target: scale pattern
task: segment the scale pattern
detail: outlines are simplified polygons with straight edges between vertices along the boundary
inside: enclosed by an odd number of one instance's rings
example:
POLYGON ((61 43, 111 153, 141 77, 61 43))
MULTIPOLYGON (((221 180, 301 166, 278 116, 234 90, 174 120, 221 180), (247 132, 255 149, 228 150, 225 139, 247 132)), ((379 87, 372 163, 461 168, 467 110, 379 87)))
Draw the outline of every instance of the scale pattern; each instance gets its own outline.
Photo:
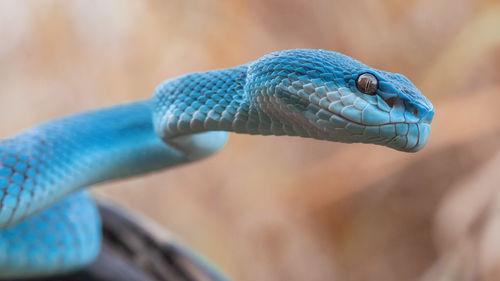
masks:
POLYGON ((2 277, 16 277, 20 271, 24 271, 26 277, 31 275, 38 276, 44 272, 67 271, 84 266, 94 260, 99 252, 101 239, 101 226, 97 208, 86 191, 80 191, 67 197, 53 206, 13 227, 0 232, 0 270, 2 277))
POLYGON ((342 54, 320 50, 290 50, 269 54, 254 62, 234 68, 190 74, 166 81, 156 90, 154 115, 156 132, 167 142, 175 137, 199 132, 219 130, 250 134, 299 136, 348 143, 357 142, 384 145, 398 150, 414 152, 419 150, 426 144, 430 131, 430 125, 434 112, 433 106, 408 79, 401 75, 374 69, 342 54), (355 81, 360 74, 370 72, 378 78, 380 86, 376 95, 363 94, 357 88, 355 81))
POLYGON ((0 228, 5 228, 18 222, 39 210, 54 203, 79 188, 103 181, 141 173, 160 168, 168 164, 173 160, 186 161, 176 150, 168 150, 157 137, 152 129, 150 102, 139 102, 133 104, 115 107, 109 109, 76 115, 42 124, 12 138, 0 142, 0 228), (150 161, 137 166, 137 162, 143 162, 143 157, 150 161), (165 155, 169 160, 155 156, 165 155))
POLYGON ((217 151, 225 145, 229 131, 250 134, 299 136, 339 142, 357 142, 379 144, 403 151, 413 152, 421 149, 427 141, 434 112, 433 106, 408 79, 401 75, 374 69, 342 54, 320 50, 290 50, 270 54, 248 64, 232 68, 190 74, 168 80, 158 87, 153 99, 71 116, 41 124, 17 136, 0 142, 0 230, 0 277, 45 275, 78 268, 90 262, 97 253, 99 245, 99 220, 94 207, 87 194, 77 191, 92 184, 144 173, 200 159, 217 151), (375 95, 362 94, 356 87, 356 77, 367 72, 372 74, 379 80, 379 87, 375 95))
POLYGON ((92 261, 99 246, 100 234, 98 230, 99 218, 92 203, 86 194, 80 193, 73 196, 65 197, 80 189, 96 183, 153 171, 167 167, 181 164, 189 161, 184 154, 173 148, 164 144, 156 135, 153 129, 151 114, 151 100, 122 105, 106 109, 79 114, 41 124, 17 136, 0 142, 0 230, 0 261, 0 277, 46 275, 78 268, 92 261), (44 264, 40 259, 42 255, 48 257, 44 264), (25 245, 21 242, 26 236, 32 240, 26 240, 25 245), (80 247, 82 241, 86 247, 80 247), (53 245, 45 248, 41 245, 53 245), (54 205, 61 198, 62 202, 54 205))

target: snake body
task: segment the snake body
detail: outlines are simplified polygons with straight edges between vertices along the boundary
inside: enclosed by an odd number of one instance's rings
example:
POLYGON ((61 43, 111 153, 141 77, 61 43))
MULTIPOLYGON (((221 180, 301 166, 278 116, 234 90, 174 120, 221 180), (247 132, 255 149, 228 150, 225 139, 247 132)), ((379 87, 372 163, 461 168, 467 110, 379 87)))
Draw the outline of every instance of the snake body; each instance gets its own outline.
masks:
POLYGON ((0 277, 18 277, 48 275, 81 268, 91 262, 99 252, 100 240, 100 222, 95 206, 84 188, 97 183, 153 171, 207 157, 224 146, 229 132, 268 135, 286 135, 349 143, 356 142, 377 144, 408 152, 418 151, 426 144, 434 111, 433 106, 408 79, 401 75, 377 70, 342 54, 321 50, 289 50, 269 54, 253 62, 232 68, 189 74, 168 80, 159 86, 151 99, 75 115, 51 121, 34 127, 18 135, 0 142, 0 250, 0 277), (360 91, 359 76, 366 72, 377 79, 376 93, 367 94, 360 91))

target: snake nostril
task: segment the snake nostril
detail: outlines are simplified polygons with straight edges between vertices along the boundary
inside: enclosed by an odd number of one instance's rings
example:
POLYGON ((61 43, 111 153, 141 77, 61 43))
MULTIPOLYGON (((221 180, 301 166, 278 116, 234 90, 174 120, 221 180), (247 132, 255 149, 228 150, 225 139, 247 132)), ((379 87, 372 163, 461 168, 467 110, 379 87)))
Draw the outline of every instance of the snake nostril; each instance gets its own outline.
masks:
POLYGON ((395 103, 396 103, 397 99, 396 97, 393 97, 389 98, 386 100, 385 101, 389 107, 393 108, 395 103))
POLYGON ((424 116, 422 120, 425 124, 426 123, 430 124, 432 122, 434 114, 434 110, 430 110, 432 111, 427 112, 424 116))
POLYGON ((413 111, 413 115, 417 116, 419 112, 419 110, 415 108, 413 111))

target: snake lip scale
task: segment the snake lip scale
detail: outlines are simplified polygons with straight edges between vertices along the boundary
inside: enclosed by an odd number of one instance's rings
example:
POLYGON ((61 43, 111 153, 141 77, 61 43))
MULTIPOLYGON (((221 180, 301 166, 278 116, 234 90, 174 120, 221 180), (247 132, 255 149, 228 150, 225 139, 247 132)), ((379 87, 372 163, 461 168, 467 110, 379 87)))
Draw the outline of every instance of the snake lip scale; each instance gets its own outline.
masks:
MULTIPOLYGON (((411 124, 419 125, 419 123, 422 123, 430 125, 432 121, 427 118, 423 117, 417 120, 419 121, 415 122, 405 122, 407 121, 399 122, 391 122, 375 124, 362 124, 362 123, 352 119, 343 116, 339 114, 320 104, 314 104, 321 108, 338 117, 346 120, 347 121, 360 125, 370 127, 370 126, 375 127, 393 124, 393 125, 402 124, 410 125, 411 124)), ((283 89, 281 89, 291 95, 293 95, 305 101, 309 102, 309 100, 305 99, 305 98, 299 95, 297 95, 290 91, 283 89)))
POLYGON ((297 136, 337 142, 375 144, 406 152, 416 152, 426 146, 434 113, 433 104, 403 75, 375 69, 345 55, 323 50, 298 49, 275 52, 248 63, 231 68, 192 73, 166 80, 156 89, 153 98, 73 115, 45 122, 9 139, 0 141, 0 278, 45 276, 78 269, 91 263, 99 252, 101 240, 101 222, 95 205, 85 187, 103 182, 143 174, 205 158, 224 147, 230 132, 248 134, 297 136))
MULTIPOLYGON (((371 127, 379 127, 385 125, 392 125, 396 126, 398 124, 408 125, 413 124, 417 126, 417 130, 418 136, 417 143, 413 146, 408 148, 410 152, 415 152, 419 150, 420 138, 420 125, 424 125, 427 126, 431 124, 432 120, 426 117, 422 117, 416 122, 392 122, 382 123, 374 125, 367 124, 363 124, 357 121, 343 116, 318 103, 319 104, 314 104, 317 106, 333 115, 337 116, 339 118, 343 119, 348 122, 362 126, 371 127)), ((283 88, 280 89, 285 92, 291 95, 293 95, 304 101, 309 102, 309 100, 302 96, 294 93, 283 88)), ((387 140, 381 140, 387 144, 395 140, 397 136, 395 136, 387 140)), ((358 136, 362 138, 363 134, 357 134, 353 133, 353 136, 358 136)), ((407 139, 403 147, 406 147, 408 143, 407 139)))

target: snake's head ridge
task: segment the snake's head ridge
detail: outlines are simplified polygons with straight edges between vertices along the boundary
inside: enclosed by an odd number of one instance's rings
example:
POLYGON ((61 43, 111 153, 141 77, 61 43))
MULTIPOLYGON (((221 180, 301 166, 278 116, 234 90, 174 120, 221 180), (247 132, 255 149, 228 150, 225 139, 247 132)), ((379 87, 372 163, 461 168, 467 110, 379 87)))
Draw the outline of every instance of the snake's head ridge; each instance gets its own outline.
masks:
POLYGON ((434 114, 433 104, 403 75, 377 70, 343 54, 322 50, 301 49, 276 52, 263 57, 250 66, 249 74, 253 81, 246 88, 254 94, 256 102, 265 101, 267 105, 260 106, 269 116, 277 119, 296 134, 319 139, 352 143, 369 143, 381 145, 407 152, 416 152, 423 148, 427 142, 430 132, 430 127, 434 114))

